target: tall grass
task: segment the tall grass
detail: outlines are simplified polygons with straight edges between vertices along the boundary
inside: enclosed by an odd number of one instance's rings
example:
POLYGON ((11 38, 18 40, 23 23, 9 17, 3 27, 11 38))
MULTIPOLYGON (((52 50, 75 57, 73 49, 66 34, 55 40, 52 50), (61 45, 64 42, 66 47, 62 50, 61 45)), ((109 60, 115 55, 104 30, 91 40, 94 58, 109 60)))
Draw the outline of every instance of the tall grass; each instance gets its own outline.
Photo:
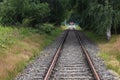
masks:
POLYGON ((112 37, 110 41, 107 41, 104 36, 99 36, 93 33, 94 32, 86 31, 85 34, 98 45, 100 49, 100 53, 99 56, 105 61, 107 68, 112 70, 119 74, 120 77, 120 66, 119 68, 120 64, 120 48, 119 50, 120 44, 120 35, 112 35, 112 37))
POLYGON ((20 39, 26 37, 24 36, 28 36, 31 35, 34 31, 35 33, 35 29, 29 28, 25 28, 21 27, 23 28, 8 27, 4 27, 0 26, 0 46, 1 48, 5 48, 9 45, 15 43, 16 39, 20 39))
POLYGON ((42 34, 39 32, 40 30, 32 28, 26 27, 20 27, 18 28, 10 26, 8 28, 8 26, 6 27, 0 26, 0 80, 13 80, 16 75, 23 70, 26 65, 38 55, 39 55, 40 51, 46 46, 52 42, 55 38, 55 37, 59 35, 59 33, 63 30, 59 29, 56 29, 51 32, 51 34, 42 34))

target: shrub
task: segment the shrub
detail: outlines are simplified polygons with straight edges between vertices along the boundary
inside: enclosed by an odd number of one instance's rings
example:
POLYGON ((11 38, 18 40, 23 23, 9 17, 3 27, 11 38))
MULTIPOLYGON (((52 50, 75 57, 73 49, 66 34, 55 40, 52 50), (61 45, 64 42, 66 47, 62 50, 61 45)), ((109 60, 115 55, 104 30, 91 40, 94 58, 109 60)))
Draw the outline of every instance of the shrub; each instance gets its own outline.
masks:
POLYGON ((5 0, 4 2, 0 3, 0 23, 4 25, 16 25, 16 23, 22 24, 26 26, 27 25, 35 26, 37 24, 42 23, 43 19, 47 17, 48 16, 49 16, 50 11, 48 3, 42 3, 38 2, 40 3, 35 3, 34 1, 26 0, 5 0))
POLYGON ((39 28, 42 33, 51 34, 52 32, 53 30, 54 32, 55 28, 53 24, 50 24, 46 23, 42 25, 39 27, 39 28))

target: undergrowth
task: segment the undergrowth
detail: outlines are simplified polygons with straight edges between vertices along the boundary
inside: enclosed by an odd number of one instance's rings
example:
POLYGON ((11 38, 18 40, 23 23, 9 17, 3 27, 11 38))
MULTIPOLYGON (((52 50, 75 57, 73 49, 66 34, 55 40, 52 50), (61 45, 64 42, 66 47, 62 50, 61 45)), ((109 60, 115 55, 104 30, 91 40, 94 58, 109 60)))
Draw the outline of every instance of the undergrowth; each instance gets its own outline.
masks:
POLYGON ((115 71, 117 74, 118 72, 119 77, 120 75, 120 66, 119 68, 120 64, 120 51, 119 46, 120 48, 120 42, 119 44, 120 40, 120 35, 112 35, 112 37, 110 41, 107 41, 104 36, 97 36, 99 35, 92 33, 94 32, 87 31, 83 32, 93 41, 98 45, 100 49, 100 53, 99 56, 104 60, 106 65, 108 69, 115 71))
POLYGON ((8 26, 6 27, 0 26, 0 80, 13 80, 15 77, 16 76, 24 69, 26 65, 38 55, 40 55, 40 51, 46 46, 52 42, 55 38, 57 36, 61 33, 62 30, 59 28, 55 28, 57 29, 51 30, 53 31, 49 33, 51 34, 46 33, 42 33, 42 35, 39 29, 38 29, 27 27, 18 27, 18 28, 10 26, 8 28, 8 26))

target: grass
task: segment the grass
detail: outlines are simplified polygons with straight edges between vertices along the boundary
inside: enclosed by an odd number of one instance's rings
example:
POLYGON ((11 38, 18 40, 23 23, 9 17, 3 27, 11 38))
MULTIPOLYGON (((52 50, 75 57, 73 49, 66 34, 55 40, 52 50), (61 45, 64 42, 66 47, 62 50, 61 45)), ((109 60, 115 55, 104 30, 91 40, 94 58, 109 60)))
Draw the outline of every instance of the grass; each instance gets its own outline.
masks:
POLYGON ((64 30, 68 29, 67 26, 63 25, 61 26, 62 30, 64 30))
POLYGON ((37 56, 43 48, 52 42, 55 38, 62 30, 60 29, 56 29, 56 30, 52 32, 53 33, 49 35, 47 34, 41 34, 37 33, 38 31, 38 30, 31 28, 26 28, 20 27, 22 28, 8 27, 4 27, 0 26, 0 80, 13 80, 13 78, 19 74, 31 60, 33 60, 35 56, 37 56))
POLYGON ((118 72, 119 77, 120 75, 120 66, 119 68, 120 64, 120 48, 119 50, 120 46, 120 35, 112 35, 112 37, 110 41, 108 41, 104 38, 106 37, 100 36, 99 36, 95 34, 92 32, 85 31, 85 34, 93 41, 98 45, 100 49, 100 53, 99 56, 104 60, 106 65, 108 69, 115 71, 117 74, 118 72))

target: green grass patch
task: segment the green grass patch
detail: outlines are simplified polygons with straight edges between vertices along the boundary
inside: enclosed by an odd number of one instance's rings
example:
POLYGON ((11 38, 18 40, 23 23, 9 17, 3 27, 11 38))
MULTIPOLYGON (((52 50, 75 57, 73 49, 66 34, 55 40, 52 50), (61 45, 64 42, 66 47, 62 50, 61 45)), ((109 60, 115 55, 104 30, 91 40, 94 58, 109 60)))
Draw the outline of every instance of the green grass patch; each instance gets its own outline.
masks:
POLYGON ((45 34, 46 38, 45 42, 48 44, 52 42, 55 38, 56 37, 63 31, 59 28, 55 30, 49 35, 47 33, 46 36, 45 34))
POLYGON ((120 45, 119 41, 120 43, 120 35, 112 35, 112 39, 111 37, 110 41, 107 41, 105 37, 104 36, 100 36, 94 33, 89 31, 86 31, 84 32, 86 35, 87 36, 99 46, 100 50, 100 54, 97 56, 99 56, 104 60, 107 67, 107 68, 112 70, 119 74, 120 77, 120 66, 119 68, 120 64, 120 50, 119 49, 120 45))
POLYGON ((82 30, 82 29, 78 24, 76 27, 76 30, 82 30))
POLYGON ((110 60, 110 56, 109 53, 102 53, 98 56, 101 56, 104 60, 109 61, 110 60))
MULTIPOLYGON (((64 30, 68 29, 67 24, 66 26, 62 25, 61 27, 63 31, 64 30)), ((82 28, 78 25, 76 25, 76 30, 82 30, 82 28)))
POLYGON ((118 70, 119 68, 119 66, 112 65, 110 64, 106 64, 108 69, 112 70, 118 73, 119 74, 120 74, 120 70, 118 70))
POLYGON ((68 29, 67 26, 63 25, 62 24, 61 29, 64 30, 68 29))
POLYGON ((62 29, 58 28, 54 29, 50 34, 46 33, 41 34, 39 29, 37 29, 26 27, 20 27, 18 28, 10 26, 11 27, 6 27, 0 26, 0 64, 1 62, 0 67, 1 65, 0 74, 0 80, 13 80, 17 74, 19 74, 25 67, 29 62, 33 60, 36 56, 40 55, 40 51, 46 46, 54 41, 54 40, 62 31, 62 29), (11 66, 13 67, 8 67, 11 66))
POLYGON ((25 67, 27 65, 25 61, 23 61, 19 62, 16 66, 16 68, 12 71, 8 71, 8 76, 4 79, 7 80, 13 80, 16 75, 17 77, 17 74, 21 72, 25 67))
POLYGON ((27 28, 21 27, 23 28, 8 27, 4 27, 0 26, 0 46, 1 48, 5 48, 10 45, 14 44, 16 41, 16 40, 21 39, 22 39, 27 36, 31 36, 29 35, 33 34, 33 31, 34 33, 36 29, 31 28, 27 28))
POLYGON ((85 35, 89 38, 96 43, 106 43, 107 41, 105 37, 103 36, 98 35, 94 33, 91 31, 84 31, 85 35))

